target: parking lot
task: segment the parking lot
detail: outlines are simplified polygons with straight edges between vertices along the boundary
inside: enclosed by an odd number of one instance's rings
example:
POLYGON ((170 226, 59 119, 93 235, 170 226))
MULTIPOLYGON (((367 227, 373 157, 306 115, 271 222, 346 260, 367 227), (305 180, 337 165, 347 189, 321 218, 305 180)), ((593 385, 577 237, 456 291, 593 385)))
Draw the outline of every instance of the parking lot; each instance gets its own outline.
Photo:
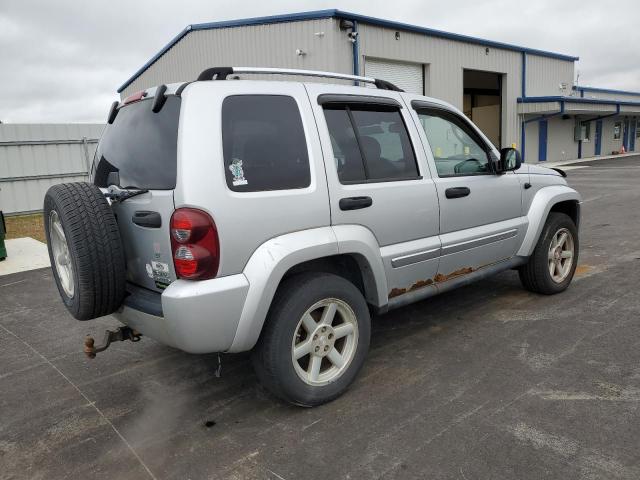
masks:
POLYGON ((92 361, 82 354, 83 335, 90 334, 101 340, 103 330, 118 323, 109 318, 83 323, 73 320, 61 303, 48 268, 0 277, 0 479, 44 478, 177 479, 225 478, 312 479, 336 478, 537 479, 543 478, 640 479, 640 208, 640 156, 578 164, 568 169, 569 182, 583 195, 580 262, 574 282, 567 292, 548 298, 523 291, 514 271, 375 318, 370 355, 360 376, 347 394, 332 403, 315 409, 293 408, 272 399, 256 382, 246 355, 223 355, 221 377, 216 377, 217 355, 191 356, 161 345, 146 337, 138 344, 118 343, 92 361))

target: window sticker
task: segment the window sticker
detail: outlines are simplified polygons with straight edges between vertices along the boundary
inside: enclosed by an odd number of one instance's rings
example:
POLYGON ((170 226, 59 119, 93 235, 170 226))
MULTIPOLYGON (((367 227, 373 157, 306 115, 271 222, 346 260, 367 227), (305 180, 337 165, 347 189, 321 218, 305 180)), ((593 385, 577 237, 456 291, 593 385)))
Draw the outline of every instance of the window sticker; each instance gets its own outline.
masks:
POLYGON ((244 176, 243 165, 242 167, 243 162, 241 159, 233 158, 231 163, 228 168, 231 172, 233 176, 233 180, 232 182, 233 186, 247 185, 248 183, 244 176))

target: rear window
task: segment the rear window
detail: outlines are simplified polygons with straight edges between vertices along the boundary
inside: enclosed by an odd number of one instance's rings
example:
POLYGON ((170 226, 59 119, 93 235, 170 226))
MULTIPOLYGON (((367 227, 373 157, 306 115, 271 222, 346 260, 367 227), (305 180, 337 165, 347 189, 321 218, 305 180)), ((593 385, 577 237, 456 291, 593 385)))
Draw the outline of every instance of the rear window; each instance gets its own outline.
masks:
POLYGON ((248 192, 307 188, 310 184, 310 168, 306 141, 300 113, 296 102, 292 97, 277 95, 235 95, 225 98, 222 107, 222 137, 226 179, 228 187, 233 191, 248 192))
POLYGON ((168 96, 165 104, 159 113, 152 112, 152 99, 141 101, 120 108, 113 124, 107 125, 100 141, 94 160, 94 183, 100 187, 107 187, 107 179, 110 172, 118 172, 121 188, 134 187, 148 189, 167 190, 174 189, 176 185, 178 125, 181 99, 175 96, 168 96))

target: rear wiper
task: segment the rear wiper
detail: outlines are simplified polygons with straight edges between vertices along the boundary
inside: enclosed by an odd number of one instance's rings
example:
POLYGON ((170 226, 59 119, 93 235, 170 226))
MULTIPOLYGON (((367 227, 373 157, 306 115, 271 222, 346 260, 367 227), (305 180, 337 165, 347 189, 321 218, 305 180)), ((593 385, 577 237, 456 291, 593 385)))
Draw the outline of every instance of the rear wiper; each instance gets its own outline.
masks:
POLYGON ((131 186, 123 188, 112 184, 108 188, 104 196, 115 202, 122 202, 128 199, 148 192, 148 189, 142 189, 135 187, 131 186))

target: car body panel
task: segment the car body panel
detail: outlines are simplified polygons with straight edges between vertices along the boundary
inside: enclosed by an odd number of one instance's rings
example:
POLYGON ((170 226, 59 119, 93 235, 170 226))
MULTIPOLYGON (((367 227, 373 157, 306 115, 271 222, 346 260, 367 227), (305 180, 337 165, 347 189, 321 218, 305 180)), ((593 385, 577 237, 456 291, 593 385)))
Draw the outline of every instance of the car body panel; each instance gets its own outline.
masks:
MULTIPOLYGON (((466 176, 439 178, 427 138, 410 103, 417 99, 463 115, 446 102, 410 94, 348 86, 242 80, 218 82, 196 82, 184 88, 179 130, 177 185, 172 197, 176 207, 188 206, 207 210, 217 224, 221 246, 221 262, 218 278, 202 281, 176 280, 161 293, 162 316, 153 315, 124 306, 115 316, 143 333, 169 345, 194 353, 222 351, 235 352, 250 350, 258 340, 275 294, 287 272, 303 262, 346 254, 357 261, 363 281, 363 293, 368 303, 380 313, 525 263, 534 248, 552 205, 562 201, 580 202, 580 197, 556 171, 525 164, 519 170, 501 175, 466 176), (307 143, 311 173, 310 187, 293 190, 240 193, 230 191, 225 181, 221 135, 221 104, 228 95, 263 94, 292 96, 299 107, 307 143), (416 156, 421 179, 344 185, 339 182, 324 113, 316 98, 325 93, 376 96, 398 100, 416 156), (339 199, 349 196, 372 196, 372 208, 350 211, 339 210, 339 199), (469 186, 472 196, 448 200, 444 192, 451 186, 469 186)), ((145 195, 131 199, 126 212, 144 205, 145 195)), ((471 126, 490 147, 488 139, 475 126, 471 126)), ((500 153, 491 145, 495 157, 500 153)))
POLYGON ((191 207, 204 209, 211 215, 217 226, 221 247, 219 277, 242 272, 254 250, 269 239, 291 231, 311 229, 330 225, 330 213, 327 198, 326 180, 317 130, 303 84, 289 82, 229 81, 225 82, 195 82, 184 89, 180 130, 177 184, 174 197, 176 208, 191 207), (299 107, 307 145, 311 174, 311 182, 308 188, 257 192, 235 192, 229 189, 225 179, 221 127, 221 113, 222 103, 229 95, 281 95, 293 97, 299 107))

